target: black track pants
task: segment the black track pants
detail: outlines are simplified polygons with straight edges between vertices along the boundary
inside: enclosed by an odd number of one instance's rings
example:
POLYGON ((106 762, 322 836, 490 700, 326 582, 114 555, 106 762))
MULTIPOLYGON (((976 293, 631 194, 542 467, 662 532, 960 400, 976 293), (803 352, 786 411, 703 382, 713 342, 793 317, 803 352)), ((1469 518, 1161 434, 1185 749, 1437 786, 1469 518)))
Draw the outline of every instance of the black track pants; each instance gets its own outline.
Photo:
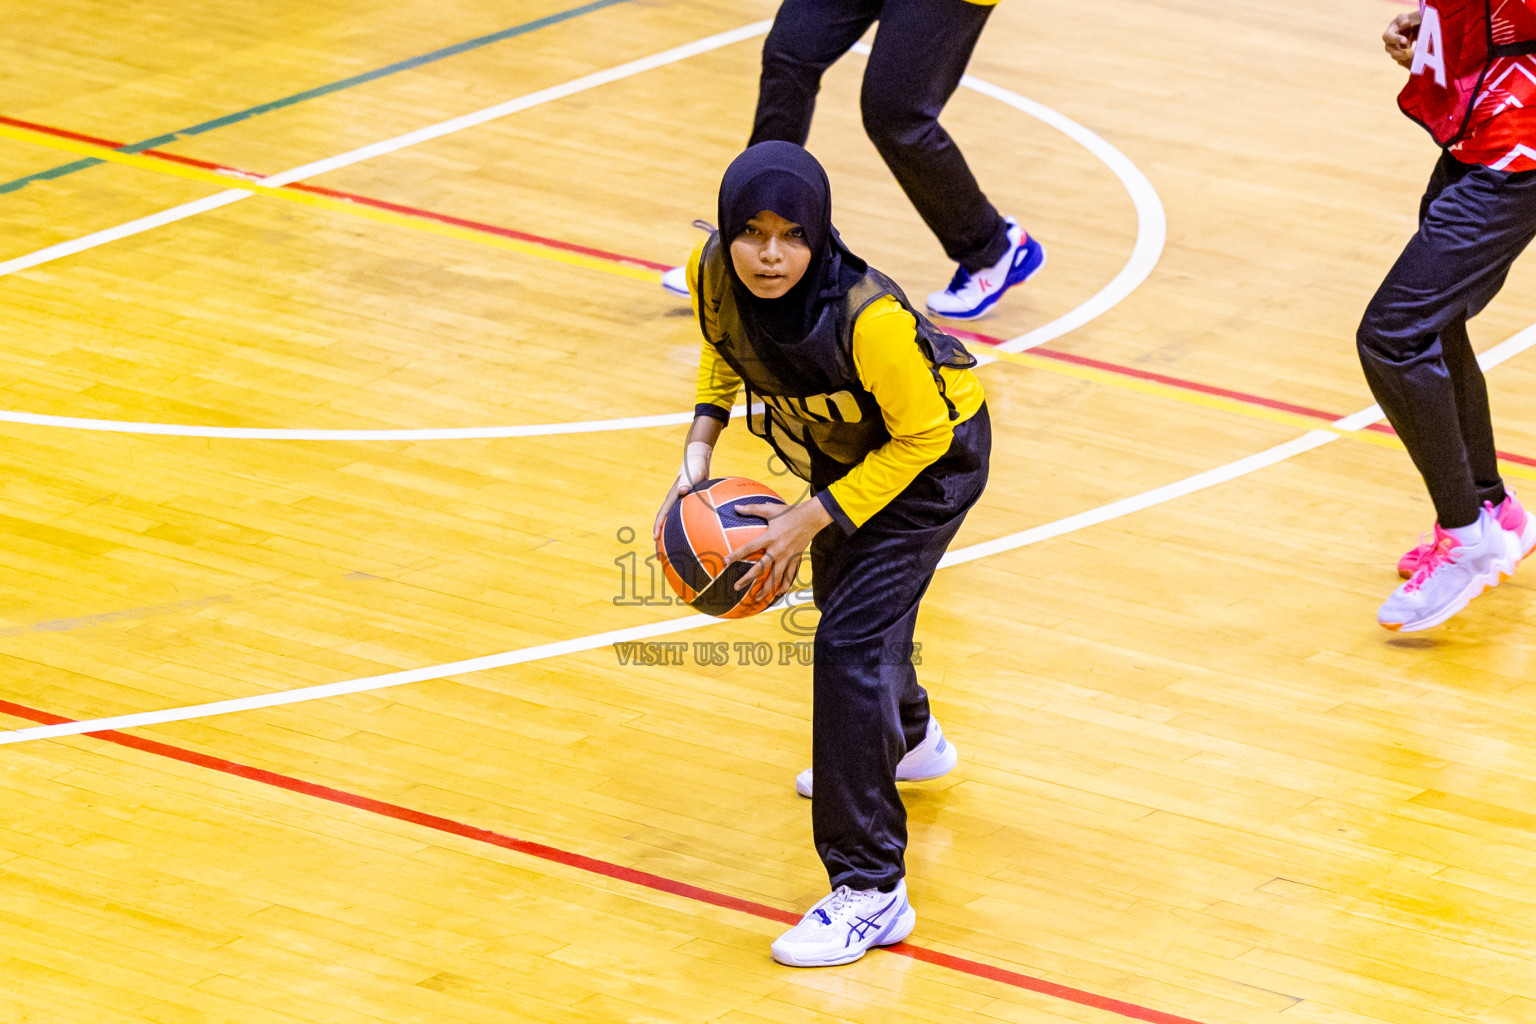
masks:
POLYGON ((1368 384, 1424 479, 1442 527, 1457 527, 1472 524, 1483 501, 1501 502, 1505 490, 1498 471, 1485 382, 1468 338, 1466 325, 1500 290, 1511 265, 1536 234, 1536 171, 1510 173, 1462 163, 1443 153, 1421 204, 1419 228, 1369 304, 1357 333, 1357 345, 1368 384))
POLYGON ((834 524, 820 532, 811 546, 814 597, 821 614, 814 642, 813 789, 812 813, 815 843, 834 889, 843 884, 861 890, 893 884, 905 875, 906 813, 894 781, 898 761, 924 738, 929 714, 927 694, 918 682, 911 655, 919 603, 943 554, 985 486, 992 440, 986 405, 956 429, 951 449, 851 536, 834 524))
POLYGON ((958 85, 992 7, 955 0, 784 0, 764 45, 758 104, 750 143, 774 140, 805 144, 822 75, 876 20, 880 21, 862 83, 861 106, 866 131, 922 218, 940 241, 949 257, 974 272, 995 264, 1007 250, 1006 224, 978 185, 957 145, 936 119, 958 85))

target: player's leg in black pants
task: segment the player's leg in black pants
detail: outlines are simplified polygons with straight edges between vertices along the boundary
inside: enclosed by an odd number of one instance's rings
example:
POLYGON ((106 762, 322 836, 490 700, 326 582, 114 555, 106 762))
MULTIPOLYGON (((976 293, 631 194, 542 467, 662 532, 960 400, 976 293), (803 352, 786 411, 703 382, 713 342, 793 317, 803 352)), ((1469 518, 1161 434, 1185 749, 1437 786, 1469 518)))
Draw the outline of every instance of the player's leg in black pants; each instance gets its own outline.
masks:
POLYGON ((1425 481, 1442 528, 1471 525, 1483 501, 1501 502, 1505 492, 1498 473, 1485 383, 1466 333, 1466 321, 1480 311, 1500 289, 1512 263, 1536 234, 1536 172, 1510 173, 1464 164, 1442 154, 1422 205, 1420 227, 1368 305, 1357 335, 1357 346, 1368 383, 1425 481))
POLYGON ((997 263, 1008 249, 1007 224, 982 192, 957 144, 938 122, 938 116, 957 87, 992 8, 957 0, 884 0, 862 87, 861 106, 866 131, 912 203, 952 259, 973 273, 997 263))
POLYGON ((895 499, 850 536, 834 525, 823 530, 812 544, 813 591, 821 616, 814 643, 813 767, 814 771, 813 825, 816 848, 827 869, 832 888, 872 889, 894 885, 905 875, 906 813, 895 784, 896 766, 907 750, 923 741, 929 716, 927 694, 918 683, 910 652, 919 603, 944 552, 985 485, 991 438, 986 406, 956 430, 950 452, 924 471, 895 499))
POLYGON ((881 13, 882 0, 783 0, 764 44, 758 101, 749 146, 764 141, 785 141, 804 146, 810 129, 813 112, 823 73, 857 41, 881 13))
POLYGON ((1485 501, 1497 507, 1505 498, 1504 484, 1499 472, 1485 377, 1477 363, 1477 358, 1468 335, 1465 317, 1459 317, 1447 325, 1440 333, 1442 352, 1455 389, 1455 399, 1461 436, 1466 452, 1478 507, 1485 501))

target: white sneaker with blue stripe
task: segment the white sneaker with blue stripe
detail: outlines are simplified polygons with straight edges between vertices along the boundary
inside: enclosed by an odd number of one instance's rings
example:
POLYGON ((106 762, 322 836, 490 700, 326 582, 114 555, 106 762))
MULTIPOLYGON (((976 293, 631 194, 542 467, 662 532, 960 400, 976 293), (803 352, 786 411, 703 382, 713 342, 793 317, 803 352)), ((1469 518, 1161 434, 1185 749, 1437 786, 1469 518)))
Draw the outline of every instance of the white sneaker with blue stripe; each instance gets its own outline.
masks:
POLYGON ((908 901, 903 879, 889 894, 876 889, 856 890, 842 885, 815 904, 800 922, 773 942, 771 948, 773 959, 785 965, 799 967, 831 966, 856 961, 872 946, 890 945, 904 940, 915 928, 916 916, 908 901))
POLYGON ((1006 219, 1009 248, 996 264, 974 274, 960 266, 945 290, 933 292, 927 297, 927 308, 930 312, 950 319, 967 320, 982 317, 993 307, 1007 289, 1028 280, 1046 264, 1046 254, 1042 245, 1024 232, 1012 217, 1006 219))
MULTIPOLYGON (((924 740, 917 746, 908 751, 898 764, 895 778, 898 782, 913 781, 924 781, 945 775, 957 765, 958 755, 954 747, 945 737, 935 717, 930 714, 924 740)), ((812 798, 814 784, 813 769, 808 768, 797 775, 795 783, 796 792, 803 797, 812 798)))
POLYGON ((661 284, 664 290, 670 294, 686 298, 690 296, 686 275, 686 266, 676 266, 664 272, 661 279, 661 284))

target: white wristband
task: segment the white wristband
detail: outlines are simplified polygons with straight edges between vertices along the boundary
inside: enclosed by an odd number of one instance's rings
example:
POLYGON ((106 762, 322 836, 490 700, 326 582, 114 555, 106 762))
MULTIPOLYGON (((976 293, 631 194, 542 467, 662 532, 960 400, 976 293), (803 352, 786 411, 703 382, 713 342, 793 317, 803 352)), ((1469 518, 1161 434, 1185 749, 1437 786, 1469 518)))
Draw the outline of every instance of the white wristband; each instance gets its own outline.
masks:
POLYGON ((679 482, 688 484, 690 488, 708 478, 712 455, 713 446, 706 442, 694 441, 688 443, 685 449, 685 456, 679 472, 679 482))

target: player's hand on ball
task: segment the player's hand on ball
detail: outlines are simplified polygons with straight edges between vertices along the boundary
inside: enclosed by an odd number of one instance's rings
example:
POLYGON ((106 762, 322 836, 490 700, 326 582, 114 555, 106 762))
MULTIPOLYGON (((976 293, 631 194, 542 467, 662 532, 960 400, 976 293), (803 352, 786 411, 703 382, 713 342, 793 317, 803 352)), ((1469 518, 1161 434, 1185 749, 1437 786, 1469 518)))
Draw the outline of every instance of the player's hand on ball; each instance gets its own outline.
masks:
POLYGON ((695 485, 709 478, 713 446, 705 442, 691 441, 686 445, 684 460, 674 483, 667 493, 653 526, 653 540, 658 539, 669 511, 679 498, 688 493, 695 485))
POLYGON ((771 593, 778 593, 797 572, 803 553, 817 533, 833 521, 820 500, 813 499, 788 507, 767 503, 736 506, 739 512, 768 519, 767 529, 756 538, 730 553, 727 559, 727 565, 761 552, 760 560, 735 584, 737 591, 749 586, 763 585, 771 593))
POLYGON ((1396 15, 1383 34, 1383 41, 1387 52, 1396 62, 1405 67, 1411 67, 1413 58, 1414 47, 1421 21, 1421 13, 1417 10, 1396 15))
POLYGON ((684 479, 680 476, 669 488, 655 520, 653 527, 653 540, 659 539, 664 524, 669 512, 678 499, 688 492, 689 486, 684 479))

